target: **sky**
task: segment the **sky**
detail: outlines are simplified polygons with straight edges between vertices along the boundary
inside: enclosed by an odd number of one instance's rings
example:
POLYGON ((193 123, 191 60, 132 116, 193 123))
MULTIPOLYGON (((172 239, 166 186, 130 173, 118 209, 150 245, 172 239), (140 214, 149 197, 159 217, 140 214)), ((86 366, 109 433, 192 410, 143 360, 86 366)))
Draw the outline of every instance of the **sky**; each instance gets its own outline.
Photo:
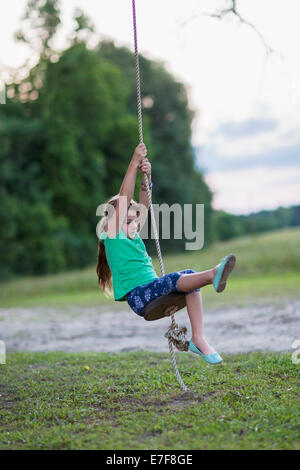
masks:
MULTIPOLYGON (((299 52, 300 32, 298 21, 300 14, 300 0, 237 0, 238 11, 246 20, 255 25, 265 41, 250 27, 230 15, 221 20, 206 15, 225 5, 227 0, 136 0, 139 46, 139 51, 150 59, 163 61, 167 69, 180 81, 186 85, 190 106, 195 112, 192 131, 192 141, 196 154, 196 164, 204 173, 205 179, 213 192, 213 207, 237 214, 246 214, 260 210, 300 204, 300 56, 299 52), (267 56, 264 42, 276 52, 267 56)), ((75 8, 80 7, 91 17, 100 38, 113 39, 117 45, 125 45, 133 49, 133 38, 131 0, 61 0, 63 15, 63 25, 58 35, 56 48, 64 48, 65 40, 72 28, 72 16, 75 8)), ((6 2, 0 18, 0 72, 9 67, 19 67, 31 54, 27 47, 13 41, 13 34, 19 27, 27 0, 12 0, 6 2)), ((151 149, 147 150, 151 162, 151 149)))

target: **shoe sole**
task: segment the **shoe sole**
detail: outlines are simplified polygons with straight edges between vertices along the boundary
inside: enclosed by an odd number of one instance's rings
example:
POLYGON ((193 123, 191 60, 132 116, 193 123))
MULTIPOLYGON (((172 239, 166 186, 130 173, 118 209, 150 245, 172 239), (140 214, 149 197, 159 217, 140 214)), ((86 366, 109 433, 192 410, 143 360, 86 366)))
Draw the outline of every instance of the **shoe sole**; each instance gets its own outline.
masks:
POLYGON ((223 270, 218 287, 216 290, 217 293, 221 292, 225 289, 227 280, 229 275, 235 266, 236 258, 234 255, 231 255, 228 259, 223 270))

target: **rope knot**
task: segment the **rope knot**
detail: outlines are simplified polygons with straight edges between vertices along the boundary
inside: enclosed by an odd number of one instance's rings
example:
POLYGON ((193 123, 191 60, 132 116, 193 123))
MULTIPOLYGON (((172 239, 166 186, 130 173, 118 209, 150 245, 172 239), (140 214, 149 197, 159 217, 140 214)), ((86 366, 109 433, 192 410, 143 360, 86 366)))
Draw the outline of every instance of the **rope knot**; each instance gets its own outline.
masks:
POLYGON ((178 327, 178 326, 174 321, 174 325, 173 322, 169 327, 167 331, 164 336, 180 351, 188 351, 189 342, 186 337, 187 329, 186 327, 178 327))

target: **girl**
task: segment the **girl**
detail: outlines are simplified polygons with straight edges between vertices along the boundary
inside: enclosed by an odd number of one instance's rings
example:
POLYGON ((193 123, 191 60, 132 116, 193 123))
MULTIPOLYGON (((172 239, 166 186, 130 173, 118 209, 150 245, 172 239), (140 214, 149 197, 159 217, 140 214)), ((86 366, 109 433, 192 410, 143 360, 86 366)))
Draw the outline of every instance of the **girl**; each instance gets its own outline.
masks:
POLYGON ((144 178, 144 173, 146 173, 150 182, 149 186, 152 188, 151 176, 151 165, 146 157, 147 151, 144 144, 139 144, 136 148, 124 178, 119 194, 110 199, 107 203, 105 212, 97 227, 98 243, 98 262, 96 270, 99 284, 105 293, 114 294, 115 301, 127 301, 132 310, 141 317, 145 306, 159 296, 174 292, 184 292, 186 296, 186 303, 192 331, 192 337, 189 343, 189 350, 198 354, 207 362, 211 364, 221 363, 222 358, 208 343, 203 335, 203 312, 200 288, 207 285, 212 284, 217 293, 224 290, 227 279, 235 264, 235 256, 230 254, 223 258, 219 264, 208 270, 199 272, 189 269, 171 273, 159 277, 155 271, 142 239, 139 235, 138 216, 141 227, 146 219, 149 207, 144 178), (143 180, 140 191, 140 204, 135 203, 133 197, 136 181, 137 170, 141 171, 143 175, 143 180), (147 213, 140 214, 141 207, 145 207, 147 213), (109 217, 109 208, 112 213, 109 217))

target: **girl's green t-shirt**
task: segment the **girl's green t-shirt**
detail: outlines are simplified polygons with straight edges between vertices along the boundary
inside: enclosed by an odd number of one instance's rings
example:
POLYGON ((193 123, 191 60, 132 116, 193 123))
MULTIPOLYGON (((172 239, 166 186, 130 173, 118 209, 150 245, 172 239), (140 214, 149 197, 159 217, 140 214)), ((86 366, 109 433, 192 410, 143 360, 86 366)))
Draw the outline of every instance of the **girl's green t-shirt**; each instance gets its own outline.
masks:
POLYGON ((134 238, 128 238, 122 228, 115 238, 109 238, 104 230, 101 234, 99 239, 104 244, 107 261, 112 273, 112 278, 114 294, 114 300, 122 301, 126 301, 126 295, 134 288, 147 283, 158 278, 153 266, 151 257, 147 253, 145 245, 139 234, 137 232, 134 238))

